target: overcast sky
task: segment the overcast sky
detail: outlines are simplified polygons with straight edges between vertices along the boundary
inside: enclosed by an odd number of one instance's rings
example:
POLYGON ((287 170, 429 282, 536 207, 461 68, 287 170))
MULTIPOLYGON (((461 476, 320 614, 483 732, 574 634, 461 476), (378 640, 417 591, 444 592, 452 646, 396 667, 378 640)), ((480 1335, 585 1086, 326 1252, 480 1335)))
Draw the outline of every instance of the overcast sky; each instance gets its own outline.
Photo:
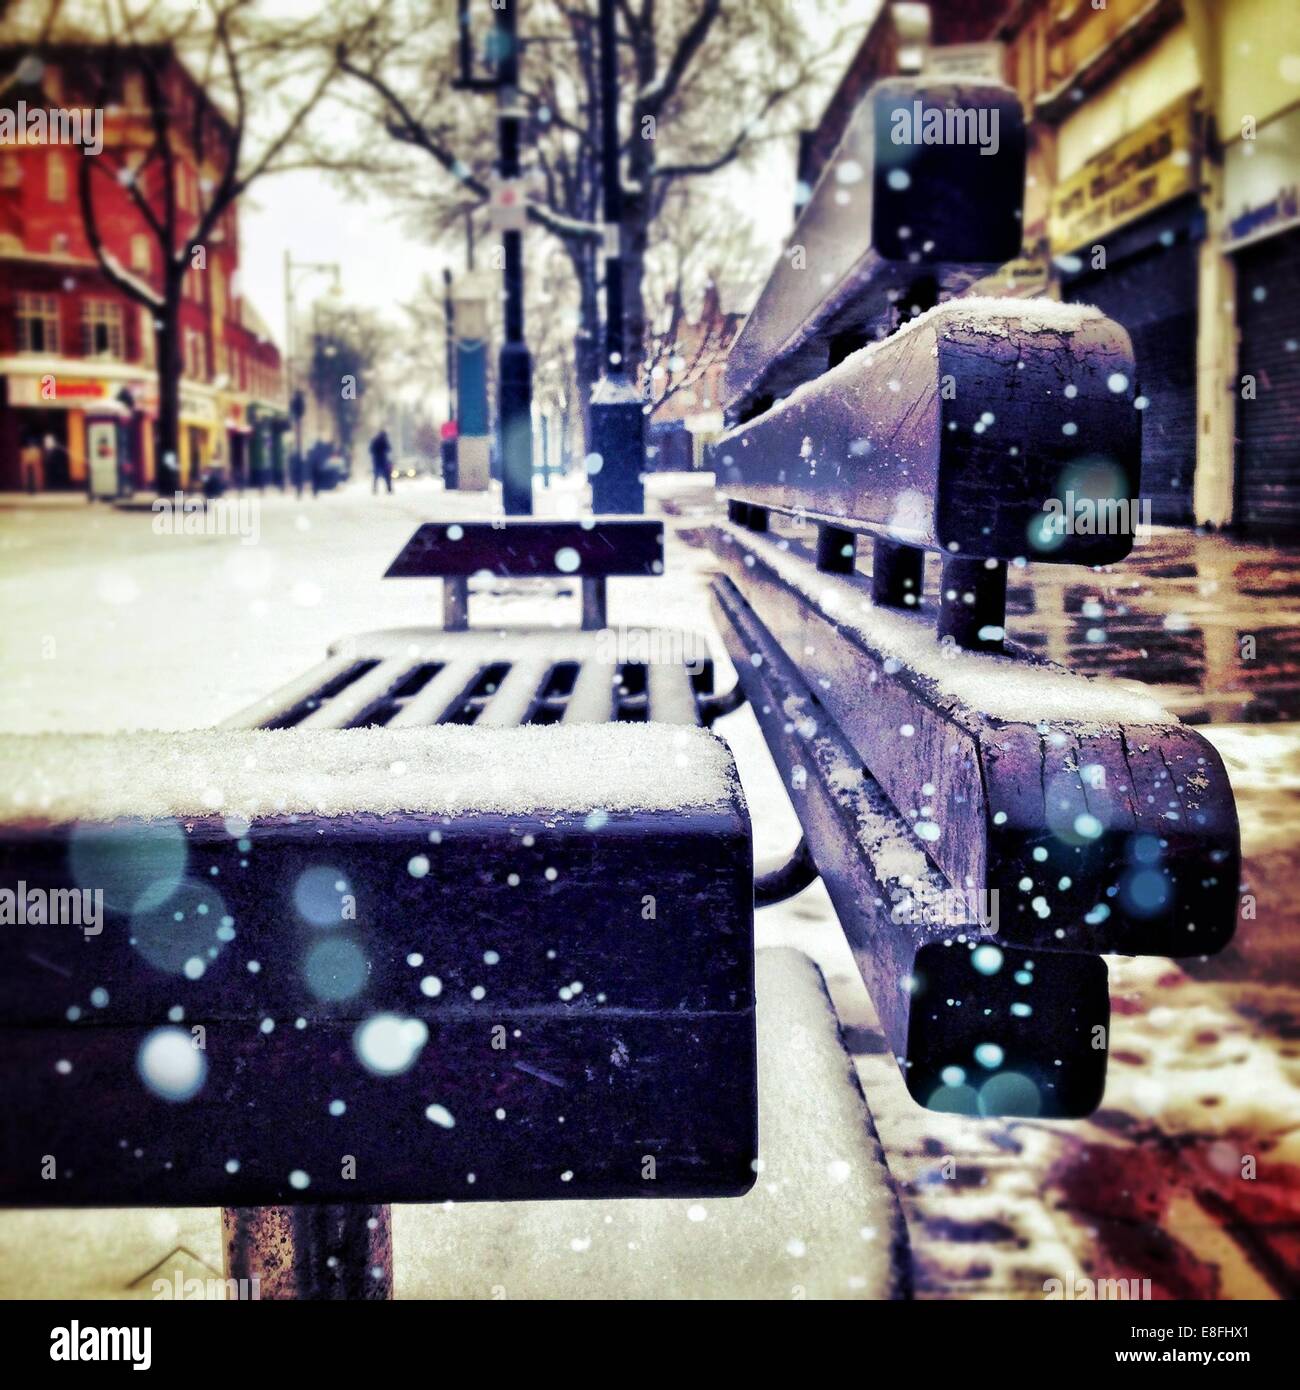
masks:
MULTIPOLYGON (((400 305, 411 297, 422 273, 440 275, 445 255, 409 234, 391 202, 376 196, 364 202, 348 200, 329 178, 304 170, 260 180, 243 200, 241 288, 283 345, 285 304, 284 255, 289 249, 295 262, 338 262, 346 301, 371 306, 400 322, 400 305)), ((731 173, 739 205, 752 210, 758 233, 769 240, 773 257, 789 227, 794 188, 794 152, 788 143, 773 143, 757 170, 731 173)), ((863 24, 879 7, 880 0, 788 0, 813 27, 861 16, 863 24)), ((300 308, 328 285, 328 278, 301 277, 296 299, 300 308)), ((483 98, 484 121, 492 120, 492 102, 483 98)), ((846 65, 856 45, 850 45, 843 56, 846 65)), ((829 89, 818 99, 818 106, 829 96, 829 89)))

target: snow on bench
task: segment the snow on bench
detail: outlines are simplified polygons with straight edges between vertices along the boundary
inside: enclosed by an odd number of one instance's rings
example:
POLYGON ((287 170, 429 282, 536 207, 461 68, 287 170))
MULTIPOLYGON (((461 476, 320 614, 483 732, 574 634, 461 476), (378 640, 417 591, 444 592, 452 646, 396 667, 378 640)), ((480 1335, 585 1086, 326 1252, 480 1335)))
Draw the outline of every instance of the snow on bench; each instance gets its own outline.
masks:
MULTIPOLYGON (((391 1209, 396 1259, 394 1294, 397 1299, 712 1298, 723 1296, 875 1299, 907 1296, 910 1285, 906 1233, 874 1127, 817 968, 805 955, 788 949, 760 949, 756 955, 759 1092, 757 1181, 741 1199, 599 1200, 404 1204, 391 1209)), ((218 1212, 195 1207, 171 1212, 46 1210, 0 1211, 0 1298, 69 1295, 88 1298, 152 1297, 159 1276, 169 1284, 185 1275, 214 1281, 222 1266, 223 1226, 218 1212), (83 1258, 88 1244, 97 1251, 94 1262, 83 1258)), ((281 1272, 258 1266, 260 1298, 275 1297, 281 1272)))

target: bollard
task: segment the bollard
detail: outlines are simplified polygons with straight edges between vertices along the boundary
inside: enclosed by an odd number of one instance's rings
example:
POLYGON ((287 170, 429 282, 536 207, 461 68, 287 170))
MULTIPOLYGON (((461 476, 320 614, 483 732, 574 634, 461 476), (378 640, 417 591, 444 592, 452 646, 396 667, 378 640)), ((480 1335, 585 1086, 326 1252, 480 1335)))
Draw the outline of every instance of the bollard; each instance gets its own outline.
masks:
POLYGON ((643 416, 641 400, 635 388, 621 379, 611 378, 600 383, 593 392, 591 411, 591 453, 600 459, 599 467, 591 474, 592 508, 595 514, 640 514, 644 512, 644 488, 642 473, 644 465, 643 416))

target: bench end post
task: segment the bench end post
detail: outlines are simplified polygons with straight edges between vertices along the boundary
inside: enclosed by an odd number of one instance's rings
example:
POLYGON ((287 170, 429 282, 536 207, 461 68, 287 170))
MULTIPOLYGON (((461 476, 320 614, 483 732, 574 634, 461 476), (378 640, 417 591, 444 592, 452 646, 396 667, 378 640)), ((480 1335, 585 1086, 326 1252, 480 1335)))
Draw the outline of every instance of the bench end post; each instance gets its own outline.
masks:
POLYGON ((469 596, 468 589, 468 578, 460 576, 447 576, 442 579, 443 597, 443 630, 466 630, 469 624, 468 619, 469 596))
POLYGON ((229 1279, 256 1282, 257 1298, 276 1300, 351 1300, 386 1301, 393 1298, 393 1271, 390 1206, 347 1204, 222 1208, 225 1275, 229 1279))

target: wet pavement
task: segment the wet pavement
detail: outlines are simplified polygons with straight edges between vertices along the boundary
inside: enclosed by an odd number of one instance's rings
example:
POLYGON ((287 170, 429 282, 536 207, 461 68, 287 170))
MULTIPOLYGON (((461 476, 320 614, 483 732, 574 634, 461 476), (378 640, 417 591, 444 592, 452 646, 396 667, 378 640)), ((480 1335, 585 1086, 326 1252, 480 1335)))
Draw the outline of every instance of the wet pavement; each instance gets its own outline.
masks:
POLYGON ((1152 686, 1164 705, 1188 723, 1270 722, 1300 718, 1300 547, 1268 547, 1217 536, 1160 530, 1141 538, 1126 562, 1098 570, 1040 564, 1019 571, 1013 567, 1009 576, 1008 628, 1012 635, 1059 663, 1091 675, 1103 674, 1152 686))

